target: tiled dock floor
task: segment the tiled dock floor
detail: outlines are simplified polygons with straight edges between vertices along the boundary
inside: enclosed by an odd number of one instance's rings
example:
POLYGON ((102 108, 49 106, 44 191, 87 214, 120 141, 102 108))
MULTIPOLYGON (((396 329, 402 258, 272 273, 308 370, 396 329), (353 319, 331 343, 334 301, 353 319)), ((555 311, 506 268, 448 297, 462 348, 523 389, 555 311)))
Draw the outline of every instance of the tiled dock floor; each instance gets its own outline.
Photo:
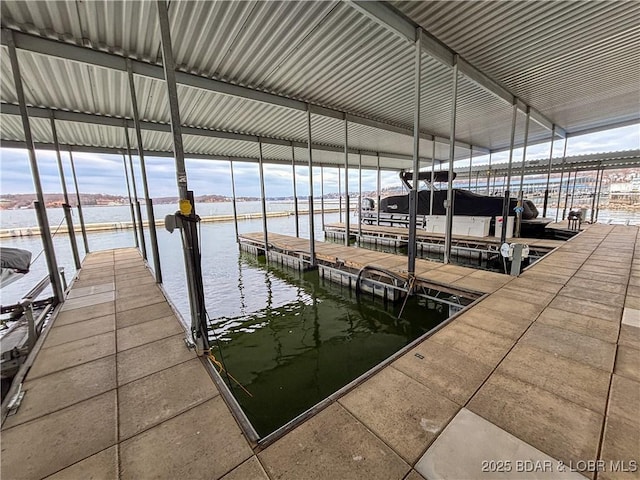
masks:
POLYGON ((567 467, 585 468, 585 461, 603 459, 596 472, 582 471, 587 478, 640 478, 640 470, 627 473, 613 472, 613 467, 633 469, 632 460, 640 461, 640 250, 637 227, 595 225, 487 297, 380 372, 280 439, 255 455, 198 359, 184 348, 181 331, 135 251, 121 250, 91 254, 27 379, 25 400, 17 415, 4 422, 2 434, 2 478, 40 478, 56 473, 55 478, 103 478, 368 479, 585 478, 567 467), (553 472, 525 472, 525 467, 535 467, 553 472), (61 333, 54 332, 76 323, 77 327, 61 333))

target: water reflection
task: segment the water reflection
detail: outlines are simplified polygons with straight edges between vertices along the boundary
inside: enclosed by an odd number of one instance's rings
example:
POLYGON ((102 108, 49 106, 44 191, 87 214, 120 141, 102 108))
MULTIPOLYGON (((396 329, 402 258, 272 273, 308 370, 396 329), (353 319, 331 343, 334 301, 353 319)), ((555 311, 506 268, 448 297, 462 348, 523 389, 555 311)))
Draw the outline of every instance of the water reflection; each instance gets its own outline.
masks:
POLYGON ((399 305, 387 305, 370 297, 358 298, 350 290, 322 280, 315 271, 302 273, 269 266, 250 257, 242 256, 238 265, 238 286, 242 285, 242 267, 262 272, 264 285, 266 292, 252 291, 250 295, 264 295, 263 308, 253 312, 232 317, 221 317, 214 320, 215 334, 219 338, 227 370, 254 396, 249 396, 232 381, 228 384, 260 435, 266 435, 325 398, 439 323, 447 317, 447 310, 432 302, 429 307, 425 302, 409 301, 401 319, 397 318, 399 305), (276 301, 282 290, 289 290, 288 301, 276 301))

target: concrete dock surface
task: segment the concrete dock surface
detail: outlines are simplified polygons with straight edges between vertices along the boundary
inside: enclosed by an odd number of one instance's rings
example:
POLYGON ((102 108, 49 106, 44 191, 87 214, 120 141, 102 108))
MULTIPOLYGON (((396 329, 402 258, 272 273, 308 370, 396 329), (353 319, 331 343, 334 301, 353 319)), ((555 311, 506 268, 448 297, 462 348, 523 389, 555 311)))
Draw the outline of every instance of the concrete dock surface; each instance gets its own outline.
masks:
POLYGON ((638 227, 594 225, 535 264, 518 278, 510 277, 426 340, 264 449, 248 442, 200 359, 185 347, 183 329, 135 249, 113 250, 88 255, 65 303, 50 328, 23 386, 26 393, 21 407, 2 424, 2 479, 53 478, 358 479, 593 478, 640 478, 640 247, 637 243, 638 227))

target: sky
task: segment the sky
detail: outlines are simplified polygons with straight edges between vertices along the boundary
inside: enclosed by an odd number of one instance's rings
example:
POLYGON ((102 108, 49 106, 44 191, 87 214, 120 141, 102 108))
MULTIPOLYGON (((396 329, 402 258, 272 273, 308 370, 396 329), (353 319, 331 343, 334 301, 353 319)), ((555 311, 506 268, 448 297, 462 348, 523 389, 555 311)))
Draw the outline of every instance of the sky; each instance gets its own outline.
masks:
MULTIPOLYGON (((74 153, 74 158, 80 191, 84 193, 100 193, 118 195, 127 195, 122 155, 74 153)), ((570 137, 567 146, 567 156, 573 155, 636 149, 640 148, 640 124, 582 136, 570 137)), ((186 158, 186 164, 189 187, 196 195, 213 194, 231 196, 231 188, 229 162, 186 158)), ((10 149, 0 149, 0 186, 2 194, 34 193, 34 187, 26 150, 10 149)), ((174 160, 170 158, 145 157, 150 194, 152 198, 177 195, 174 160)), ((292 197, 292 171, 290 166, 264 164, 266 197, 292 197)), ((260 197, 258 164, 234 162, 234 173, 237 196, 260 197)), ((37 158, 43 190, 47 193, 57 193, 62 192, 55 153, 51 151, 37 151, 37 158)), ((336 168, 324 168, 324 193, 338 192, 338 173, 336 168)), ((308 167, 296 166, 296 182, 299 196, 306 196, 308 192, 308 167)), ((527 159, 549 158, 549 142, 527 148, 527 159)), ((376 173, 372 170, 364 170, 362 175, 363 191, 372 191, 376 189, 376 173)), ((396 172, 382 172, 382 187, 400 187, 400 182, 396 172)), ((70 191, 74 192, 68 153, 63 151, 62 156, 67 185, 70 191)), ((349 178, 349 188, 353 193, 358 191, 358 177, 357 168, 351 168, 349 178)), ((139 198, 143 196, 139 162, 134 155, 134 169, 136 173, 139 198)), ((319 168, 314 168, 314 195, 319 197, 320 187, 319 168)), ((508 162, 508 151, 492 155, 492 163, 508 162)), ((563 141, 557 141, 554 147, 554 156, 562 156, 563 141)), ((514 163, 522 160, 522 149, 516 149, 513 156, 514 163)), ((474 158, 473 163, 477 165, 488 162, 488 156, 474 158)), ((469 164, 468 159, 456 163, 456 169, 469 164)))

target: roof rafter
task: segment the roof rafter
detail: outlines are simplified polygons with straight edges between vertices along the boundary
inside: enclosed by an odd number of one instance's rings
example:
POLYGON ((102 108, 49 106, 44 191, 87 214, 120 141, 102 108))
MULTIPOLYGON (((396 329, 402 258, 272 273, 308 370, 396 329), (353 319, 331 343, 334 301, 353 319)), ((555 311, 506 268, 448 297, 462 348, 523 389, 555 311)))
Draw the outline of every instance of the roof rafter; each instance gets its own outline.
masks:
MULTIPOLYGON (((345 114, 349 122, 397 133, 413 136, 413 128, 393 124, 326 107, 307 103, 303 101, 227 82, 180 71, 176 71, 176 82, 181 85, 190 87, 300 111, 310 109, 313 114, 336 119, 345 119, 345 114)), ((23 33, 16 30, 3 28, 1 41, 4 46, 8 45, 8 36, 13 35, 16 49, 124 72, 127 71, 127 57, 23 33)), ((131 59, 132 74, 164 81, 164 74, 162 66, 131 59)), ((449 146, 449 138, 421 132, 420 137, 425 140, 434 141, 449 146)), ((473 145, 473 151, 489 153, 489 148, 473 145)), ((471 145, 465 142, 456 141, 456 146, 470 150, 471 145)))

